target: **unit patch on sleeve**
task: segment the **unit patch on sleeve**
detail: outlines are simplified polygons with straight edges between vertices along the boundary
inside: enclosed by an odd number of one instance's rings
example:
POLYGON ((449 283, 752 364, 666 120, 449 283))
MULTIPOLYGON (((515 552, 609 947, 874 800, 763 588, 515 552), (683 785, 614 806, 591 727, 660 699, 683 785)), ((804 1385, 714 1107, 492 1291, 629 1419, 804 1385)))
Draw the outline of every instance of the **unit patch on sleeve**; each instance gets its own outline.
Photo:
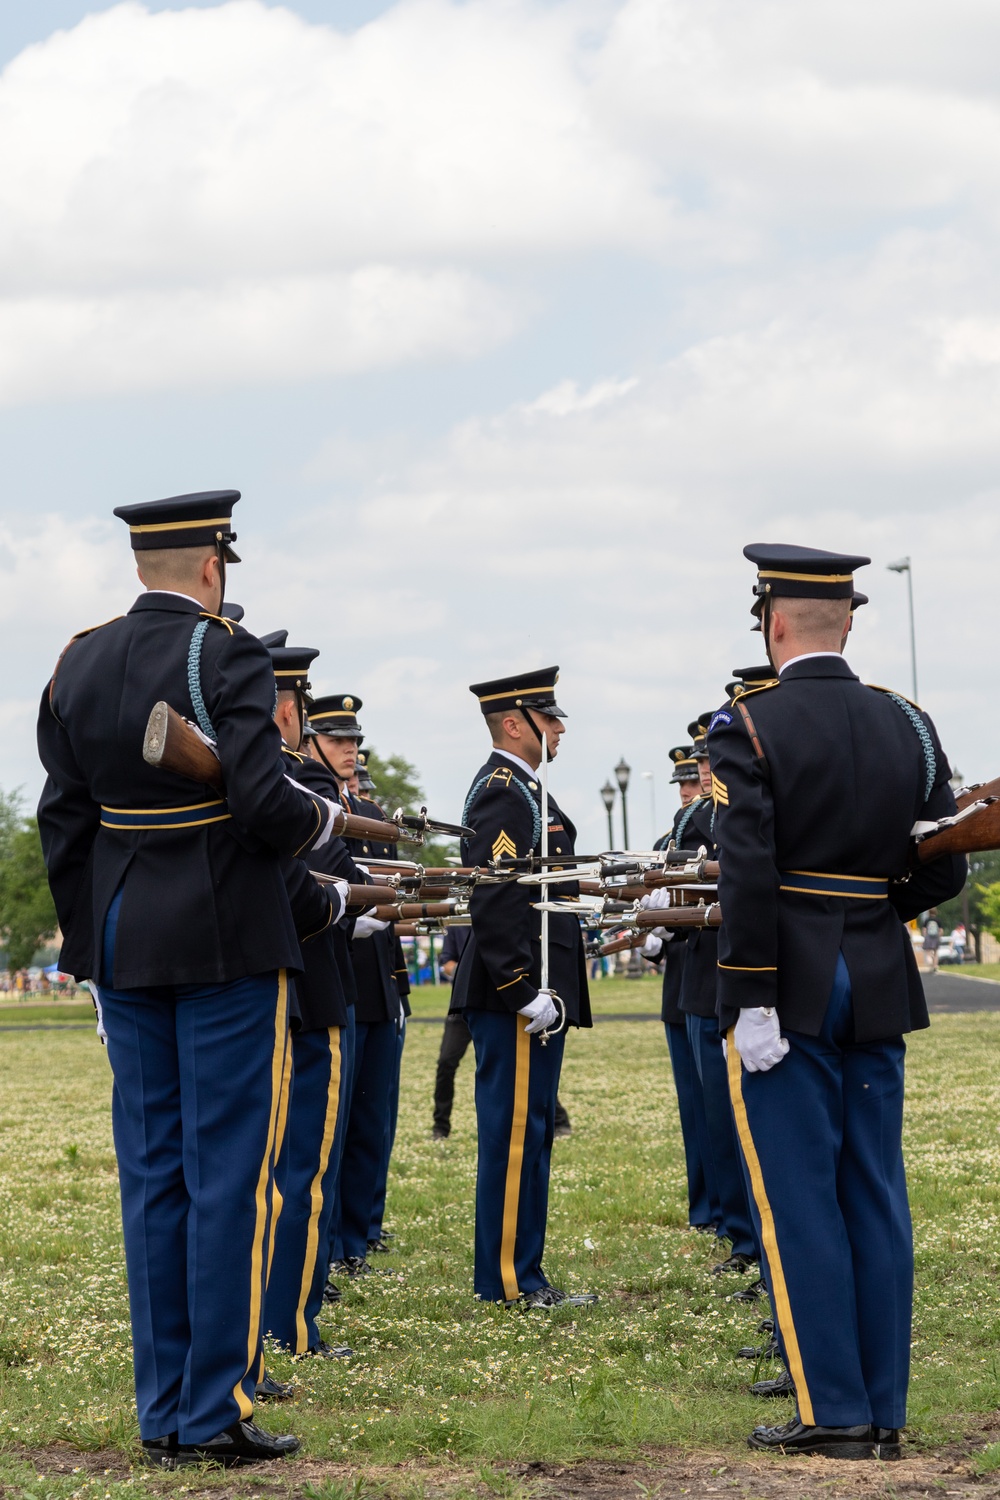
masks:
POLYGON ((732 716, 727 710, 719 710, 711 718, 709 725, 708 733, 711 733, 714 728, 721 723, 727 725, 732 723, 732 716))

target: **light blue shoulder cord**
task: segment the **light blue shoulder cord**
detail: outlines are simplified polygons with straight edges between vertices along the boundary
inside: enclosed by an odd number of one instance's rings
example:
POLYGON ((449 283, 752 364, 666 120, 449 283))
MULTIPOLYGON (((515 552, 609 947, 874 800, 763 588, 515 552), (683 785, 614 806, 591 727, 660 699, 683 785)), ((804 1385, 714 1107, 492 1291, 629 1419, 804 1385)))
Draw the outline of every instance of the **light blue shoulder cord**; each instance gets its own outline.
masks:
POLYGON ((200 728, 214 742, 217 738, 215 731, 205 705, 201 685, 201 657, 203 642, 210 623, 208 619, 198 620, 193 632, 188 653, 187 671, 189 691, 194 713, 200 728))
MULTIPOLYGON (((541 834, 541 813, 538 805, 527 788, 516 776, 512 776, 511 783, 517 787, 523 795, 531 809, 533 823, 532 848, 539 842, 541 834)), ((461 820, 464 825, 468 825, 471 806, 479 793, 491 780, 496 772, 492 772, 480 779, 471 789, 466 800, 461 820)))
POLYGON ((693 816, 698 798, 693 800, 684 810, 679 818, 674 836, 675 847, 679 848, 683 848, 683 837, 687 827, 688 823, 693 816))
POLYGON ((936 756, 932 738, 927 726, 918 710, 906 700, 897 694, 889 692, 887 696, 906 714, 916 733, 920 743, 924 759, 926 776, 925 801, 929 798, 936 780, 937 770, 936 756))

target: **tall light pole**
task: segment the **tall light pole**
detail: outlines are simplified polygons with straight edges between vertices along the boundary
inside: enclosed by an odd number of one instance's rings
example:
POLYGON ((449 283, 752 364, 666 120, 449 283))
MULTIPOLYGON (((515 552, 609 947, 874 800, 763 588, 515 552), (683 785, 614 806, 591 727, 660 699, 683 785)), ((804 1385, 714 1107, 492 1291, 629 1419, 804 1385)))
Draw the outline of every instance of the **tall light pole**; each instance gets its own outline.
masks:
POLYGON ((615 790, 610 781, 606 780, 605 784, 602 788, 600 793, 606 810, 608 823, 608 850, 614 849, 613 818, 613 810, 615 798, 615 790))
POLYGON ((649 785, 650 797, 651 837, 649 848, 651 849, 657 837, 656 826, 655 785, 655 779, 654 772, 650 771, 642 771, 641 775, 643 779, 648 781, 649 785))
POLYGON ((905 573, 907 577, 911 656, 912 680, 912 694, 914 702, 919 702, 918 694, 915 631, 911 558, 907 556, 887 566, 888 570, 898 573, 905 573))
POLYGON ((629 849, 629 838, 627 814, 627 791, 631 772, 631 768, 622 756, 614 771, 622 797, 623 845, 624 849, 629 849))

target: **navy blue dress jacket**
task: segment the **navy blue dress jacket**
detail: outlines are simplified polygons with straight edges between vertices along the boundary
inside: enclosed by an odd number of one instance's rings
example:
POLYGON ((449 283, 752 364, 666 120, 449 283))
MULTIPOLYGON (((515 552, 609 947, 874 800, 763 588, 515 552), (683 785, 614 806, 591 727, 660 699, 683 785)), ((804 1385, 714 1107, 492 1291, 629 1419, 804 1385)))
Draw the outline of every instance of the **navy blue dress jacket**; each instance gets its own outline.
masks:
POLYGON ((47 776, 38 811, 39 829, 63 939, 60 963, 65 971, 123 989, 175 984, 223 984, 251 975, 301 965, 300 952, 280 858, 305 852, 326 829, 328 811, 319 800, 293 788, 286 778, 280 733, 272 719, 276 691, 270 656, 258 640, 237 624, 207 616, 196 602, 161 592, 142 594, 127 614, 72 640, 41 700, 37 745, 47 776), (216 738, 227 794, 147 764, 141 754, 151 707, 161 698, 187 717, 195 718, 187 669, 193 629, 208 618, 200 665, 200 687, 216 738), (123 885, 113 974, 100 973, 105 916, 119 885, 123 885))
MULTIPOLYGON (((296 1030, 316 1031, 348 1025, 349 998, 338 956, 338 924, 333 922, 333 908, 328 890, 314 879, 309 866, 304 859, 288 858, 282 863, 285 880, 302 954, 302 971, 294 979, 294 1003, 296 1030)), ((302 785, 308 784, 300 773, 306 758, 285 746, 286 772, 302 785)))
POLYGON ((727 1027, 743 1007, 776 1005, 783 1028, 818 1036, 832 987, 839 951, 843 953, 851 979, 856 1040, 888 1038, 928 1024, 928 1015, 906 920, 960 892, 966 876, 966 860, 948 856, 911 870, 910 830, 917 819, 932 820, 955 811, 949 768, 931 719, 921 711, 861 682, 840 656, 822 656, 788 665, 777 684, 744 694, 761 755, 735 702, 714 715, 708 738, 717 804, 715 831, 720 850, 720 897, 724 920, 719 939, 720 1018, 727 1027), (853 877, 869 898, 805 894, 794 889, 818 877, 853 877), (888 879, 888 896, 878 894, 888 879))
MULTIPOLYGON (((718 929, 693 929, 686 936, 678 989, 678 1007, 680 1012, 706 1018, 716 1017, 717 1011, 718 947, 718 929)), ((713 804, 711 798, 700 796, 690 805, 683 833, 683 845, 689 849, 705 848, 709 859, 715 859, 717 852, 713 829, 713 804)))
MULTIPOLYGON (((531 905, 540 899, 540 887, 506 882, 494 885, 476 885, 470 903, 472 934, 463 951, 453 986, 451 1009, 516 1012, 536 997, 541 981, 541 914, 531 905)), ((475 837, 462 841, 462 859, 465 866, 482 866, 503 854, 518 858, 541 852, 541 790, 537 780, 513 765, 496 749, 472 782, 474 791, 462 821, 475 830, 475 837)), ((568 1024, 587 1027, 592 1025, 582 933, 577 915, 552 913, 549 925, 550 985, 565 1004, 568 1024)), ((575 853, 575 827, 549 795, 549 853, 575 853)), ((577 898, 579 887, 575 882, 551 887, 552 897, 577 898)))

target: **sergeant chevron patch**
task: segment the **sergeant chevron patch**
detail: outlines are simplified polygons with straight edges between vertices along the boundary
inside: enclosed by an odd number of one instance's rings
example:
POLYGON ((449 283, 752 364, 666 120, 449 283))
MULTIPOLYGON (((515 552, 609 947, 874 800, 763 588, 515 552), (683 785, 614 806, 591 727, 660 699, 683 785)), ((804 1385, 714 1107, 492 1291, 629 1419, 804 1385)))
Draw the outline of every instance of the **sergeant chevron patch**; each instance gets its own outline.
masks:
POLYGON ((492 853, 495 860, 505 856, 516 858, 516 846, 513 840, 502 829, 492 847, 492 853))
POLYGON ((713 772, 712 777, 712 793, 713 801, 717 804, 728 806, 729 802, 727 785, 717 776, 713 772))

